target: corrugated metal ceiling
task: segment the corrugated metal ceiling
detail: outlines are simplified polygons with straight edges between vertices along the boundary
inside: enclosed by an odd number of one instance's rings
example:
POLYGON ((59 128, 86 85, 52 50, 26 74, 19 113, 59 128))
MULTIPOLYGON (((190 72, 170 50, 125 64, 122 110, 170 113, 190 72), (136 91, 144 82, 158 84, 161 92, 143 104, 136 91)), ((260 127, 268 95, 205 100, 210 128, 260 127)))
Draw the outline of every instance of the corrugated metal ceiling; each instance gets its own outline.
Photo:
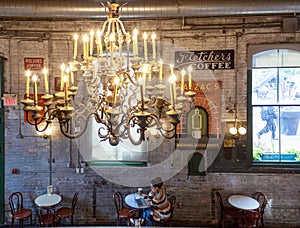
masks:
MULTIPOLYGON (((257 0, 173 0, 122 0, 117 1, 120 5, 127 3, 122 9, 122 18, 163 18, 186 17, 198 17, 235 15, 274 14, 296 14, 300 12, 300 0, 269 0, 267 1, 257 0)), ((105 1, 93 0, 0 0, 0 17, 41 18, 52 18, 56 19, 63 18, 67 19, 76 18, 106 18, 105 9, 101 3, 107 4, 105 1)))

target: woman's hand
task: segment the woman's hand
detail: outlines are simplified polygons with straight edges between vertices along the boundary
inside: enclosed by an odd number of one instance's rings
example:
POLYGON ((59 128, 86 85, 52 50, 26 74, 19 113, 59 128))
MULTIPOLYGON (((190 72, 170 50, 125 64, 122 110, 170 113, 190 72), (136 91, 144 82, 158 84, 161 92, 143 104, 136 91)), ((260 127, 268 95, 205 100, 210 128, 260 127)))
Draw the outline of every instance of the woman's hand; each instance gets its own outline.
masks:
POLYGON ((144 193, 142 195, 144 199, 147 199, 148 197, 148 195, 144 193))

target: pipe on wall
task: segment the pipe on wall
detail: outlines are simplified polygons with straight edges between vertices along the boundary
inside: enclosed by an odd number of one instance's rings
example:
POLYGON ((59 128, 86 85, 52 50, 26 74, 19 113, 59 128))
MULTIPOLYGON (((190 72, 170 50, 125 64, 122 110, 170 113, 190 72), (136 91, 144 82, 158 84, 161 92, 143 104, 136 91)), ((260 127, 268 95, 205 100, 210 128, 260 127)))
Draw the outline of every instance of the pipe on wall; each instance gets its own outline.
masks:
MULTIPOLYGON (((271 0, 267 1, 255 0, 246 0, 241 2, 240 0, 204 0, 200 1, 196 0, 153 0, 149 1, 143 0, 116 0, 121 5, 125 4, 120 11, 123 18, 166 18, 183 17, 187 16, 191 17, 214 16, 239 15, 270 14, 296 14, 300 12, 300 7, 299 0, 271 0)), ((99 1, 91 0, 45 0, 41 1, 31 0, 13 0, 9 1, 0 1, 0 17, 8 17, 35 18, 51 18, 55 19, 60 18, 106 18, 105 8, 99 1)), ((107 2, 103 0, 102 2, 107 2)))

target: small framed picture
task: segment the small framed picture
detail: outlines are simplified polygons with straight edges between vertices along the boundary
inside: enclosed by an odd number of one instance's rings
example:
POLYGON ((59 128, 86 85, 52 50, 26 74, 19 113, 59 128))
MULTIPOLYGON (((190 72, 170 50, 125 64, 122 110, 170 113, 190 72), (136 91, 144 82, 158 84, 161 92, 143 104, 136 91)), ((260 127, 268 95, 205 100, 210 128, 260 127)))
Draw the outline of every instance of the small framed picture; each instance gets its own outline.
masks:
POLYGON ((54 80, 54 87, 55 91, 60 91, 61 85, 61 77, 55 77, 54 80))

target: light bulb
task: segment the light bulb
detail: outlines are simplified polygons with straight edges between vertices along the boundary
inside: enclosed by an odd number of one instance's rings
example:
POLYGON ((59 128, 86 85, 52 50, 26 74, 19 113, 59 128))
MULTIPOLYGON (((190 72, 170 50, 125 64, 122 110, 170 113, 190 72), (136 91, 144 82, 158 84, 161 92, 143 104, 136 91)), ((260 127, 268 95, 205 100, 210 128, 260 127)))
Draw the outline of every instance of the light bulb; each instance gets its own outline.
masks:
POLYGON ((52 128, 49 126, 48 126, 44 133, 45 133, 46 136, 50 136, 52 133, 52 128))
POLYGON ((237 128, 235 127, 231 127, 229 130, 230 134, 235 135, 237 134, 237 128))
POLYGON ((241 126, 241 128, 240 126, 238 130, 239 134, 244 135, 245 135, 247 131, 245 127, 241 126))

